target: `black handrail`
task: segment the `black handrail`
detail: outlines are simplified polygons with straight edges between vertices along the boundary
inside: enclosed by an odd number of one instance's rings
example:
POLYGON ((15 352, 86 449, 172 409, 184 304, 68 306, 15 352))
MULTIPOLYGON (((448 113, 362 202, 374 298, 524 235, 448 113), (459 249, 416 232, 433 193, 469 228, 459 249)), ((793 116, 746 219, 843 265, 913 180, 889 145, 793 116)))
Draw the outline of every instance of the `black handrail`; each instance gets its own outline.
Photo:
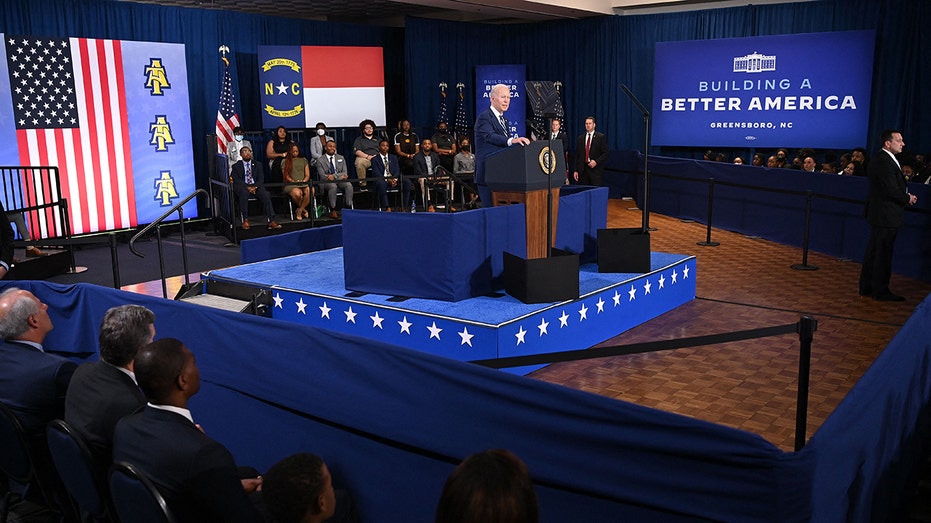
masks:
POLYGON ((145 255, 136 250, 134 246, 135 241, 155 227, 159 258, 160 272, 163 293, 163 297, 167 299, 167 287, 164 260, 161 237, 161 223, 168 217, 176 212, 178 213, 179 221, 185 286, 190 285, 189 276, 188 261, 186 247, 183 210, 184 205, 199 194, 209 196, 206 190, 202 189, 197 189, 177 203, 173 206, 161 216, 138 232, 130 239, 129 244, 132 253, 144 259, 145 255))

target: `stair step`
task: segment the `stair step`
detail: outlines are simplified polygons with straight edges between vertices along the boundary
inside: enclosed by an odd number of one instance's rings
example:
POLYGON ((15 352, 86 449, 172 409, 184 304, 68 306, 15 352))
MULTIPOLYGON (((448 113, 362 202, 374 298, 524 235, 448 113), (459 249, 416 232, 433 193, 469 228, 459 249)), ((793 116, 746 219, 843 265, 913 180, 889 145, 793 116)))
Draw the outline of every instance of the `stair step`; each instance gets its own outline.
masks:
POLYGON ((205 294, 195 296, 179 300, 186 302, 223 310, 236 312, 240 312, 248 306, 249 301, 230 298, 222 296, 205 294))

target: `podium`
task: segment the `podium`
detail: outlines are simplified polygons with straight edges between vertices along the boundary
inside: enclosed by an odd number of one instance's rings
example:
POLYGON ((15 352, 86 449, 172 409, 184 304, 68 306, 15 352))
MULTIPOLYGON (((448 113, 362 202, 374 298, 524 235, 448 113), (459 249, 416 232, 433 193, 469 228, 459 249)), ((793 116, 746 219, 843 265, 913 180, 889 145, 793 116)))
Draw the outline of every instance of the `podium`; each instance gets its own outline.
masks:
POLYGON ((543 303, 577 299, 579 295, 579 254, 552 248, 555 243, 559 193, 565 171, 565 157, 561 142, 551 142, 536 141, 526 146, 512 146, 488 156, 485 165, 485 180, 493 194, 494 206, 523 203, 525 207, 526 259, 504 251, 504 282, 506 292, 525 303, 543 303), (547 239, 547 193, 551 182, 550 176, 560 172, 559 183, 552 191, 551 237, 547 239))
POLYGON ((558 212, 559 190, 562 184, 561 175, 552 192, 552 226, 551 236, 547 242, 547 193, 549 185, 549 178, 553 173, 566 173, 565 156, 561 141, 552 142, 552 151, 546 141, 535 141, 526 146, 511 146, 486 157, 485 172, 486 183, 492 192, 494 206, 523 203, 525 207, 527 259, 546 258, 550 247, 554 245, 558 212))

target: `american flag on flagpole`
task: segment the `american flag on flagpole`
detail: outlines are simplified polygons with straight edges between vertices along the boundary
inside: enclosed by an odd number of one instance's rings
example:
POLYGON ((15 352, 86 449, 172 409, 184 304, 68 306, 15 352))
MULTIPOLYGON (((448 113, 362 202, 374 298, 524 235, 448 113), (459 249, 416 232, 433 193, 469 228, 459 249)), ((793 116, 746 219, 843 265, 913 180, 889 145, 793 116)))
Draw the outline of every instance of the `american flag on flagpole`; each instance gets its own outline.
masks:
POLYGON ((438 124, 441 122, 448 124, 447 107, 447 96, 446 89, 448 85, 444 81, 439 84, 441 99, 440 108, 436 123, 438 124))
MULTIPOLYGON (((59 167, 62 195, 53 194, 55 187, 41 184, 25 199, 28 206, 52 203, 61 197, 68 198, 72 230, 84 232, 125 228, 135 225, 134 188, 124 83, 121 43, 116 40, 48 38, 9 36, 5 40, 16 131, 21 163, 25 165, 59 167)), ((55 220, 57 230, 62 230, 57 215, 50 211, 39 216, 38 220, 55 220)))
POLYGON ((470 125, 466 113, 464 102, 464 97, 463 90, 465 86, 462 82, 456 84, 458 93, 458 97, 455 121, 455 131, 460 138, 468 135, 470 125))
POLYGON ((239 117, 236 108, 236 103, 233 92, 231 78, 229 72, 229 61, 226 57, 226 53, 230 50, 225 46, 221 46, 219 50, 222 54, 222 60, 224 64, 224 74, 220 92, 215 134, 217 139, 218 153, 226 154, 227 148, 227 144, 234 139, 233 134, 233 129, 240 125, 239 117))

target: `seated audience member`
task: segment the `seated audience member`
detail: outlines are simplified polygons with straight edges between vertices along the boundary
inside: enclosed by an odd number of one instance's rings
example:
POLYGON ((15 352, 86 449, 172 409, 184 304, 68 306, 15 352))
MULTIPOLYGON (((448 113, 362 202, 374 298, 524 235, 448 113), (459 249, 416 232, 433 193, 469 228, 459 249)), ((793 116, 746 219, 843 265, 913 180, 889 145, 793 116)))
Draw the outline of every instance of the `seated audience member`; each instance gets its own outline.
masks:
POLYGON ((742 165, 744 162, 742 158, 738 156, 734 158, 733 163, 737 165, 742 165))
POLYGON ((913 180, 915 176, 915 170, 914 166, 910 163, 906 161, 901 163, 901 169, 902 173, 906 180, 908 182, 913 180))
POLYGON ((717 156, 715 152, 714 151, 709 149, 704 152, 703 156, 703 160, 708 161, 715 161, 717 156))
POLYGON ((787 168, 789 160, 788 159, 788 152, 784 149, 779 149, 776 153, 776 163, 775 167, 782 168, 787 168))
POLYGON ((453 171, 453 160, 457 152, 457 148, 453 137, 449 132, 447 123, 442 121, 438 123, 437 132, 433 135, 432 140, 434 151, 439 155, 441 164, 444 168, 451 172, 453 171))
POLYGON ((106 469, 112 462, 113 433, 117 422, 122 418, 139 410, 145 406, 145 397, 136 383, 133 360, 139 349, 152 342, 155 334, 155 314, 150 310, 140 305, 124 305, 108 309, 101 322, 99 335, 100 361, 83 363, 74 373, 66 394, 64 420, 80 434, 96 459, 106 469))
POLYGON ((411 125, 409 120, 405 119, 399 122, 399 131, 394 137, 394 147, 402 172, 404 176, 413 176, 413 159, 420 149, 420 143, 418 135, 411 131, 411 125))
POLYGON ((4 278, 14 262, 14 246, 15 236, 2 204, 0 202, 0 279, 4 278))
MULTIPOLYGON (((16 229, 20 237, 24 240, 30 240, 34 239, 31 234, 26 224, 25 217, 23 212, 14 212, 12 213, 7 213, 6 216, 8 218, 9 222, 16 226, 16 229)), ((27 258, 47 256, 47 253, 35 246, 25 246, 25 254, 27 258)))
POLYGON ((722 152, 721 153, 717 153, 714 160, 717 162, 728 163, 728 158, 726 154, 722 152))
POLYGON ((280 126, 276 128, 271 140, 267 143, 266 150, 266 158, 268 162, 269 172, 271 180, 282 180, 281 163, 287 157, 291 141, 288 137, 286 127, 280 126))
MULTIPOLYGON (((464 138, 460 141, 459 148, 459 152, 454 159, 454 167, 453 171, 458 177, 472 189, 467 207, 473 208, 477 205, 478 195, 473 184, 467 181, 475 176, 475 156, 471 151, 470 143, 468 138, 464 138)), ((569 175, 567 169, 565 184, 569 183, 569 175)), ((554 126, 558 125, 559 119, 554 119, 556 123, 554 126)), ((561 131, 563 137, 565 137, 565 133, 561 131)))
POLYGON ((519 458, 507 450, 494 449, 471 455, 458 465, 446 481, 436 512, 435 523, 535 523, 539 520, 537 498, 528 469, 519 458))
MULTIPOLYGON (((362 134, 354 140, 353 147, 354 157, 355 155, 354 164, 357 180, 366 178, 366 171, 371 167, 371 161, 378 152, 378 140, 375 136, 375 122, 369 119, 361 121, 359 128, 362 134)), ((365 182, 362 182, 363 187, 365 182)))
POLYGON ((326 465, 320 457, 309 453, 299 453, 288 457, 273 465, 263 477, 261 493, 264 504, 276 523, 351 523, 359 520, 350 497, 345 491, 333 489, 332 478, 326 465))
POLYGON ((435 208, 426 188, 429 185, 445 192, 445 198, 447 205, 450 205, 450 195, 453 194, 454 186, 453 180, 447 175, 445 175, 439 170, 441 166, 439 156, 433 149, 432 139, 422 139, 420 151, 414 158, 414 173, 418 178, 419 184, 422 192, 425 198, 428 212, 434 212, 435 208))
POLYGON ((251 142, 244 139, 244 133, 241 127, 238 126, 233 129, 234 140, 227 143, 227 160, 229 168, 231 169, 232 165, 241 160, 240 150, 244 147, 252 148, 251 142))
POLYGON ((243 147, 240 151, 242 159, 231 168, 231 176, 233 183, 233 188, 238 198, 243 229, 249 229, 250 225, 248 221, 248 201, 251 196, 257 197, 262 204, 266 216, 268 220, 268 229, 276 229, 282 227, 274 220, 275 216, 270 196, 264 186, 264 170, 261 164, 253 161, 251 148, 243 147))
POLYGON ((801 165, 803 171, 812 173, 816 171, 817 164, 812 156, 806 156, 802 161, 802 167, 801 165))
POLYGON ((310 162, 313 163, 322 156, 323 156, 326 142, 330 140, 335 140, 335 137, 328 135, 326 125, 322 122, 318 122, 315 127, 315 135, 311 140, 310 151, 311 149, 311 157, 310 162))
POLYGON ((327 195, 331 218, 335 219, 339 217, 336 208, 338 187, 343 190, 346 209, 353 207, 353 188, 352 183, 348 181, 347 165, 344 157, 336 152, 336 142, 331 140, 326 143, 324 155, 317 160, 315 167, 318 180, 324 182, 321 187, 327 195))
POLYGON ((372 175, 378 179, 374 182, 377 201, 380 209, 385 209, 388 213, 392 211, 388 199, 388 189, 397 187, 401 182, 402 202, 402 209, 407 209, 409 205, 411 183, 408 178, 399 179, 401 172, 396 156, 388 154, 390 146, 387 138, 379 141, 379 151, 372 161, 372 175))
POLYGON ((295 212, 295 219, 301 220, 309 216, 307 209, 313 197, 313 189, 309 164, 306 158, 302 156, 298 145, 292 142, 288 155, 282 163, 283 183, 283 193, 289 196, 296 207, 295 212))
POLYGON ((771 155, 773 156, 769 156, 767 160, 766 167, 773 168, 777 167, 778 166, 777 161, 778 161, 776 155, 771 155))
POLYGON ((845 166, 843 170, 837 174, 848 176, 853 176, 855 172, 856 168, 856 164, 850 160, 845 166))
POLYGON ((261 478, 241 479, 232 456, 226 448, 206 435, 194 421, 188 407, 189 400, 200 390, 200 378, 194 355, 181 341, 173 338, 164 338, 147 345, 139 350, 134 361, 136 378, 149 403, 143 410, 118 421, 114 434, 113 461, 133 464, 152 481, 166 500, 169 507, 181 522, 262 522, 259 512, 247 496, 261 485, 261 478))
POLYGON ((751 165, 756 166, 766 166, 766 156, 761 153, 755 153, 752 159, 751 165))
MULTIPOLYGON (((0 338, 4 339, 0 346, 0 401, 13 411, 27 435, 36 474, 52 496, 52 502, 61 507, 69 507, 68 497, 54 467, 47 445, 46 428, 50 421, 63 418, 66 391, 77 365, 66 359, 46 352, 43 342, 54 326, 48 312, 48 306, 30 292, 13 286, 0 293, 0 338)), ((27 492, 27 497, 40 494, 38 490, 27 492)))
POLYGON ((821 163, 821 167, 819 172, 827 174, 837 174, 837 168, 834 163, 829 162, 821 163))

